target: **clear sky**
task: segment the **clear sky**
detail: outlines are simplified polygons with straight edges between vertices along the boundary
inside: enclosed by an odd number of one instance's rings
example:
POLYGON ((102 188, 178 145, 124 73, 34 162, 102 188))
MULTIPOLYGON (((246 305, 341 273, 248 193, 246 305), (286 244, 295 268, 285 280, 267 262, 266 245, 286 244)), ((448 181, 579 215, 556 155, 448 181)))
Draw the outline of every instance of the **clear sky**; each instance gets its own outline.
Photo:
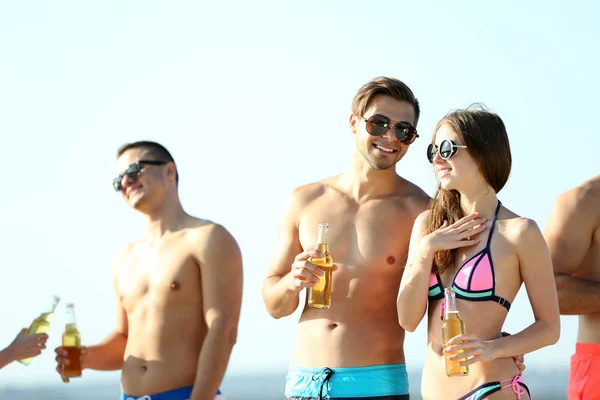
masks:
MULTIPOLYGON (((435 124, 447 111, 481 101, 505 120, 513 152, 513 175, 499 197, 507 207, 545 227, 555 196, 600 172, 598 160, 597 94, 600 89, 598 47, 600 28, 596 20, 600 6, 593 1, 411 2, 390 1, 212 2, 105 1, 101 2, 69 1, 48 2, 0 1, 0 135, 2 176, 0 238, 0 348, 9 344, 20 328, 28 325, 55 292, 74 304, 85 345, 96 343, 113 329, 115 304, 110 273, 115 252, 143 230, 143 220, 112 191, 116 149, 125 142, 144 139, 160 141, 171 151, 179 167, 181 200, 187 212, 223 224, 237 238, 244 256, 244 295, 238 342, 231 357, 229 373, 285 371, 299 314, 273 321, 264 310, 260 288, 276 238, 277 219, 290 189, 343 171, 348 167, 354 143, 348 128, 351 101, 358 87, 377 75, 395 76, 410 85, 421 103, 422 115, 418 128, 420 135, 396 170, 432 195, 436 181, 424 154, 435 124)), ((567 368, 576 337, 576 317, 563 317, 560 343, 526 356, 528 369, 567 368)), ((28 367, 15 363, 0 371, 1 382, 57 381, 51 348, 28 367)), ((504 330, 516 333, 534 321, 523 287, 511 310, 504 330)), ((409 367, 417 371, 424 357, 425 322, 405 339, 409 367)), ((65 320, 63 301, 54 320, 48 348, 58 347, 65 320)), ((117 374, 86 371, 86 379, 100 379, 117 374)))

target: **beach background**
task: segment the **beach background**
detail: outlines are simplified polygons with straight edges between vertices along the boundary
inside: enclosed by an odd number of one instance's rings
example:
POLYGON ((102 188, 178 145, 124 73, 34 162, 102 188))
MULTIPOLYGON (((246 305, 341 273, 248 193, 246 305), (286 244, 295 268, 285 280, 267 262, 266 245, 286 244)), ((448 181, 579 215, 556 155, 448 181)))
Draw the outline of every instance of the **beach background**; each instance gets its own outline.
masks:
MULTIPOLYGON (((597 125, 600 60, 598 50, 600 2, 577 0, 421 2, 344 0, 288 2, 274 1, 116 1, 0 1, 0 138, 2 182, 0 191, 0 348, 8 345, 39 313, 54 293, 63 297, 54 317, 47 350, 28 367, 14 363, 0 370, 0 399, 113 399, 118 391, 118 373, 86 371, 84 378, 67 386, 57 381, 53 350, 59 344, 65 322, 64 303, 73 301, 84 344, 97 344, 113 329, 115 304, 110 265, 119 249, 139 236, 145 222, 111 188, 117 148, 127 142, 145 139, 163 143, 173 154, 180 174, 179 193, 186 212, 224 225, 238 241, 244 258, 244 295, 238 338, 222 388, 232 400, 280 399, 300 311, 276 321, 265 312, 260 290, 277 236, 277 221, 291 189, 346 170, 355 146, 348 125, 351 102, 360 85, 381 74, 399 78, 411 87, 421 104, 419 136, 396 167, 398 173, 433 195, 437 183, 425 155, 435 125, 450 110, 481 102, 500 115, 506 124, 512 151, 512 174, 498 197, 506 207, 545 228, 555 197, 599 172, 600 136, 597 125)), ((525 377, 538 399, 565 399, 569 360, 575 349, 577 318, 563 316, 560 342, 527 355, 525 377)), ((414 398, 418 391, 427 330, 423 322, 415 332, 406 335, 405 347, 414 398)), ((535 320, 523 285, 502 330, 516 334, 535 320)))
MULTIPOLYGON (((61 383, 47 384, 8 385, 0 389, 0 399, 5 400, 13 399, 28 400, 42 399, 47 400, 101 400, 118 399, 119 393, 119 386, 118 379, 104 382, 86 382, 82 379, 78 382, 74 381, 67 385, 61 383)), ((258 375, 248 374, 244 376, 236 375, 228 375, 222 384, 222 391, 226 396, 228 400, 283 400, 285 371, 278 375, 258 375)), ((548 369, 544 371, 533 371, 524 373, 524 378, 530 389, 534 400, 567 400, 566 392, 568 377, 568 370, 562 369, 548 369)), ((421 400, 420 391, 420 370, 409 370, 410 392, 411 400, 421 400)))

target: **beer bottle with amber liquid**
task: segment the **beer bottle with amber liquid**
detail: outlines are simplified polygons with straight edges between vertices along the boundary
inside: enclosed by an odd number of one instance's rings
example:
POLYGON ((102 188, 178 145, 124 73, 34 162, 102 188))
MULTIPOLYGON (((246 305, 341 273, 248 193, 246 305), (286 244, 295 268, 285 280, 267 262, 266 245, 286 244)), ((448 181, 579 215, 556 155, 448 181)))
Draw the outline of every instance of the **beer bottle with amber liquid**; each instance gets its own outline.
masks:
MULTIPOLYGON (((452 288, 445 288, 444 292, 445 298, 445 309, 443 317, 442 332, 442 339, 445 348, 448 341, 454 337, 466 333, 465 324, 460 318, 456 304, 455 293, 452 288)), ((461 353, 464 350, 459 350, 459 351, 451 353, 444 352, 446 372, 447 376, 451 377, 458 376, 466 376, 469 372, 468 366, 460 366, 458 363, 467 359, 463 359, 449 360, 448 357, 452 355, 461 353)))
MULTIPOLYGON (((48 334, 50 330, 50 323, 53 315, 58 304, 60 300, 59 296, 54 295, 50 302, 39 316, 33 320, 27 331, 27 334, 35 334, 44 333, 48 334)), ((24 365, 28 365, 32 362, 32 357, 27 358, 19 360, 18 361, 24 365)))
POLYGON ((308 303, 309 307, 322 309, 326 308, 330 308, 331 304, 332 279, 333 261, 331 254, 329 252, 328 223, 321 223, 318 225, 317 246, 317 250, 323 254, 323 257, 311 257, 307 260, 322 270, 324 271, 324 275, 318 276, 319 282, 314 286, 308 289, 308 303))
POLYGON ((81 357, 81 335, 77 328, 74 310, 74 303, 66 303, 66 323, 65 330, 62 336, 62 345, 67 354, 67 358, 69 362, 68 366, 63 364, 63 371, 62 375, 68 378, 80 377, 82 375, 81 362, 80 355, 81 357))

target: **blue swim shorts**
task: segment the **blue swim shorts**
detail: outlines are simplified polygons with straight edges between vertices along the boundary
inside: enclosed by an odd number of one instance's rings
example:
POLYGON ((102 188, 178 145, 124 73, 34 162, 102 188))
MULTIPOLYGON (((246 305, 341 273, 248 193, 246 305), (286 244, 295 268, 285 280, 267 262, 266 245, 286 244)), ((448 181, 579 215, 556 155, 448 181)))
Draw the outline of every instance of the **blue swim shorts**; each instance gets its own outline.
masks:
MULTIPOLYGON (((192 392, 193 386, 188 386, 181 388, 172 390, 155 394, 138 397, 121 393, 120 400, 188 400, 192 392)), ((219 390, 214 400, 226 400, 219 390)))
POLYGON ((361 367, 341 368, 322 368, 290 367, 286 380, 285 395, 287 400, 352 399, 403 400, 409 399, 409 384, 405 364, 392 364, 388 365, 381 365, 361 367))

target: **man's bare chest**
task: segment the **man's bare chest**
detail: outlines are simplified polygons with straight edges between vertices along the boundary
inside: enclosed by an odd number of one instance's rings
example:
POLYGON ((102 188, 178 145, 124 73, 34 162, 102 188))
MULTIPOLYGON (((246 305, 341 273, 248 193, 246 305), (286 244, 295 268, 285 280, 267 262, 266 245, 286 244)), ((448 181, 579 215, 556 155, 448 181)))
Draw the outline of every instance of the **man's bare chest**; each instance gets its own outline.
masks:
POLYGON ((200 269, 196 260, 192 255, 183 251, 171 250, 154 251, 150 249, 146 251, 136 251, 121 261, 117 277, 118 292, 122 302, 126 309, 133 308, 138 304, 150 302, 156 306, 166 306, 189 301, 190 297, 196 300, 201 287, 200 276, 200 269))
POLYGON ((364 207, 346 207, 338 205, 316 204, 307 209, 305 213, 299 218, 299 237, 301 245, 304 249, 316 247, 318 223, 325 222, 329 224, 329 242, 330 251, 336 263, 371 266, 386 265, 398 265, 404 262, 407 256, 409 239, 414 221, 414 216, 410 212, 395 204, 390 204, 382 202, 364 207))

